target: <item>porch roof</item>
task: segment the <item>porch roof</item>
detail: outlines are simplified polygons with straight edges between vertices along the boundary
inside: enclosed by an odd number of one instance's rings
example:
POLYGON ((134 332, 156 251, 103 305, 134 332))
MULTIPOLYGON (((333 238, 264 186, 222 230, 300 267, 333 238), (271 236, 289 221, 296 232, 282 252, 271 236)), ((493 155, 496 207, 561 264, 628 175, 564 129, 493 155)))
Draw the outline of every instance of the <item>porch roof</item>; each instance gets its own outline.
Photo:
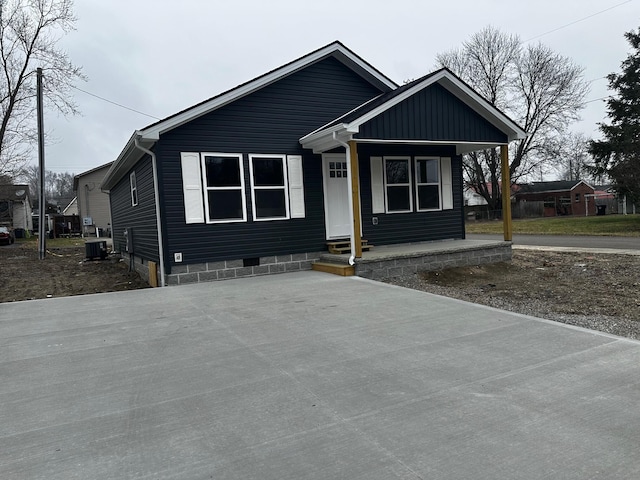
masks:
MULTIPOLYGON (((458 154, 506 144, 510 141, 526 137, 526 132, 512 120, 476 92, 448 69, 443 68, 389 92, 380 95, 303 137, 299 140, 303 147, 311 149, 316 153, 321 153, 338 147, 344 143, 354 139, 361 143, 392 143, 438 145, 455 145, 458 154), (425 136, 418 138, 361 138, 361 126, 384 114, 401 103, 436 85, 440 86, 486 123, 492 129, 505 138, 498 142, 495 134, 485 139, 459 137, 425 136)), ((403 120, 408 115, 404 112, 403 120)))

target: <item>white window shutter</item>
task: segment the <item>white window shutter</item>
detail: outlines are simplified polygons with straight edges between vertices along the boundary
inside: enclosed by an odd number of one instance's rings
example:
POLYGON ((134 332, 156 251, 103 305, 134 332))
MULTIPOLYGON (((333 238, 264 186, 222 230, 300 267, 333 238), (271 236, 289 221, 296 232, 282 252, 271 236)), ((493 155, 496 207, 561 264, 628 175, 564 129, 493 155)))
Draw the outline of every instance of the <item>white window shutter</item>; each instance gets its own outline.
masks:
POLYGON ((205 223, 202 190, 202 184, 200 166, 200 157, 199 153, 189 152, 181 152, 181 160, 184 200, 185 215, 186 223, 205 223))
POLYGON ((451 157, 442 157, 440 161, 441 173, 442 202, 442 209, 445 210, 453 209, 453 193, 452 178, 451 157))
POLYGON ((372 208, 372 214, 385 213, 384 189, 383 172, 383 162, 382 157, 370 157, 371 173, 372 208))
POLYGON ((305 211, 304 188, 303 179, 302 156, 298 155, 287 155, 288 180, 290 211, 290 218, 305 218, 305 211))

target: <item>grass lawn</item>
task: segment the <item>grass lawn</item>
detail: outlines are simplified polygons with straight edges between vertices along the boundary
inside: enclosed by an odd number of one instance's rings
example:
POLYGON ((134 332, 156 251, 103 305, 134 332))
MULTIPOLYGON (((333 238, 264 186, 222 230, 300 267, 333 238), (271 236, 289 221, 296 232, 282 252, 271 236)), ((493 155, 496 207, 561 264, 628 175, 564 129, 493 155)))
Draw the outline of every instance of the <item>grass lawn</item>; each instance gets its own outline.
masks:
MULTIPOLYGON (((513 234, 539 234, 572 235, 621 236, 640 237, 640 214, 634 215, 613 215, 582 217, 559 217, 513 220, 513 234)), ((472 233, 499 234, 503 233, 503 226, 502 221, 472 221, 466 223, 466 233, 472 233)))

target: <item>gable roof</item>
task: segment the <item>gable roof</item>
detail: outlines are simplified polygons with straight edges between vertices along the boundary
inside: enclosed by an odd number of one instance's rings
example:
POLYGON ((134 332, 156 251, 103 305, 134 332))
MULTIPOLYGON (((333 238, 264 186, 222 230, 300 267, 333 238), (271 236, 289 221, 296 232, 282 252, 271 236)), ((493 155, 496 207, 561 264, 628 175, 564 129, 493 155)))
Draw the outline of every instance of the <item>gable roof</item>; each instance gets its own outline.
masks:
POLYGON ((592 189, 592 186, 581 180, 578 181, 574 180, 566 181, 561 181, 534 182, 526 184, 521 184, 517 194, 529 194, 550 192, 548 193, 557 192, 564 192, 573 190, 581 184, 583 184, 592 189))
POLYGON ((77 191, 79 183, 80 178, 90 174, 92 174, 101 170, 106 169, 112 166, 113 162, 109 162, 107 163, 89 170, 78 174, 74 176, 73 187, 74 191, 77 191))
MULTIPOLYGON (((398 88, 390 92, 384 93, 307 135, 300 139, 300 143, 306 148, 312 148, 317 154, 337 147, 343 142, 352 139, 354 134, 358 133, 360 126, 421 91, 435 84, 439 84, 507 136, 508 141, 525 138, 527 133, 512 120, 476 92, 468 85, 448 69, 442 68, 398 88)), ((456 146, 459 154, 496 145, 485 145, 457 142, 456 146)), ((423 143, 442 143, 444 142, 424 142, 423 143)), ((449 144, 456 142, 445 142, 449 144)))
POLYGON ((142 156, 143 152, 136 146, 136 142, 144 148, 148 149, 159 139, 161 134, 171 130, 222 107, 284 78, 326 58, 332 57, 336 59, 382 91, 391 91, 399 86, 374 67, 338 41, 336 41, 323 47, 229 90, 136 131, 133 134, 105 177, 102 189, 107 190, 113 187, 142 156))
POLYGON ((29 190, 29 186, 25 184, 20 185, 6 184, 2 184, 0 187, 0 201, 19 201, 27 200, 31 204, 30 194, 29 190))

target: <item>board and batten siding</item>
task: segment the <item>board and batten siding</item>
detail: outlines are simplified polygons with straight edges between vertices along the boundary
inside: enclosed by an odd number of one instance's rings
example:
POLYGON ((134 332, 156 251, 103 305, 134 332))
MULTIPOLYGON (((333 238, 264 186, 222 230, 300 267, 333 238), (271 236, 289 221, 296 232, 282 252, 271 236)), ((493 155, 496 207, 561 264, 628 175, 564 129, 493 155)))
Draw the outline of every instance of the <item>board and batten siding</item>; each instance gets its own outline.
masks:
POLYGON ((125 228, 133 228, 133 251, 135 256, 158 262, 158 244, 153 177, 152 162, 147 154, 128 174, 124 176, 110 192, 113 229, 112 234, 114 250, 124 252, 126 243, 124 232, 125 228), (130 184, 130 175, 131 171, 135 171, 138 199, 137 206, 132 206, 130 184))
POLYGON ((302 149, 298 139, 381 93, 367 82, 333 58, 327 58, 219 109, 161 135, 156 150, 163 187, 161 197, 163 206, 168 270, 173 263, 174 253, 182 253, 183 263, 198 263, 320 251, 325 249, 325 223, 323 197, 321 156, 302 149), (187 223, 185 215, 181 160, 182 152, 219 153, 236 153, 243 154, 247 221, 221 224, 187 223), (254 222, 252 213, 248 154, 302 155, 305 212, 303 218, 254 222))
POLYGON ((441 147, 359 144, 358 148, 363 235, 372 245, 381 245, 451 239, 461 239, 465 237, 463 217, 462 157, 455 155, 455 147, 441 147), (371 166, 371 156, 407 156, 413 159, 417 156, 436 157, 450 157, 453 200, 453 208, 439 211, 417 212, 415 193, 415 163, 411 161, 412 176, 414 180, 411 191, 415 211, 408 213, 373 213, 373 204, 371 166), (373 225, 373 217, 377 218, 377 225, 373 225))
POLYGON ((425 140, 442 141, 455 141, 500 143, 507 143, 507 136, 500 131, 468 106, 440 85, 434 84, 403 101, 362 125, 359 132, 355 137, 362 139, 425 140))

